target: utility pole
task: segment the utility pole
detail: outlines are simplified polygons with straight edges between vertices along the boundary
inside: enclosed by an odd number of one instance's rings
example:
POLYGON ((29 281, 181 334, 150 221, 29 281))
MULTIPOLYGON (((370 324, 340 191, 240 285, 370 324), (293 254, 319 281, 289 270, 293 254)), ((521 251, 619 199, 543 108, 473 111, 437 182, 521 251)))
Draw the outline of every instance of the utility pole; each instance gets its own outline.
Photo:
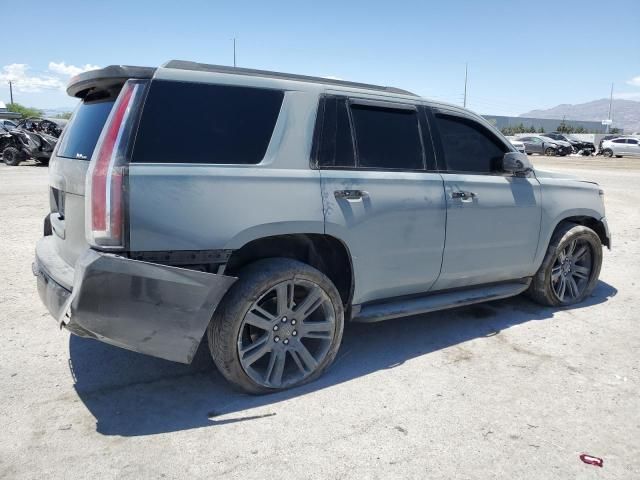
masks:
MULTIPOLYGON (((612 120, 612 105, 613 95, 614 83, 611 84, 610 100, 609 107, 608 120, 611 122, 612 120)), ((606 133, 609 133, 609 131, 611 123, 609 123, 608 122, 606 130, 606 133)))
POLYGON ((464 92, 464 96, 463 105, 466 109, 467 103, 467 92, 468 72, 468 63, 469 62, 465 63, 465 75, 464 92))
POLYGON ((234 36, 233 41, 233 63, 234 69, 236 66, 236 39, 234 36))
POLYGON ((9 83, 10 91, 10 103, 13 104, 13 98, 12 85, 12 81, 7 82, 9 83))

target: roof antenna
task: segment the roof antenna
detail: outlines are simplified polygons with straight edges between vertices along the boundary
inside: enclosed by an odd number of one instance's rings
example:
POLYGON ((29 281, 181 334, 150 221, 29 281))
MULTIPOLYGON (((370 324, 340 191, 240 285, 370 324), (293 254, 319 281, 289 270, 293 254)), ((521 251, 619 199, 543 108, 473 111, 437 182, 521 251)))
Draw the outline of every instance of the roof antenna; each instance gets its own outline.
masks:
POLYGON ((234 36, 233 41, 233 63, 234 69, 236 66, 236 39, 234 36))
POLYGON ((465 63, 465 77, 464 90, 464 94, 463 107, 466 108, 467 104, 467 93, 468 73, 468 63, 469 62, 465 63))

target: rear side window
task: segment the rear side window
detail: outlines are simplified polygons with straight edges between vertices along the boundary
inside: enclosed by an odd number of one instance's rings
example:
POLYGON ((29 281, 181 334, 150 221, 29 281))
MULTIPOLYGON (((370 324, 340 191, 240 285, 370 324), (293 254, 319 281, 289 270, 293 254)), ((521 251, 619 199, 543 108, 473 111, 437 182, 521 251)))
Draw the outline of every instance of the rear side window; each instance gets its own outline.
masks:
POLYGON ((381 108, 367 105, 353 104, 352 111, 358 156, 358 166, 366 168, 399 169, 406 170, 418 170, 424 168, 420 129, 419 127, 417 109, 403 109, 381 108))
POLYGON ((437 113, 435 117, 437 126, 440 136, 444 155, 448 170, 453 171, 483 173, 498 171, 501 160, 508 149, 498 138, 481 125, 470 119, 437 113))
POLYGON ((638 144, 638 140, 632 139, 627 139, 627 143, 630 144, 638 144))
POLYGON ((263 159, 274 129, 285 94, 278 90, 194 83, 159 81, 152 81, 145 105, 135 144, 132 162, 144 163, 252 164, 257 164, 263 159))
POLYGON ((83 101, 77 108, 64 133, 57 152, 57 156, 61 157, 78 159, 83 160, 90 160, 101 132, 112 108, 116 99, 114 98, 91 101, 83 101))
POLYGON ((345 98, 327 97, 324 103, 324 109, 319 134, 318 158, 320 166, 329 167, 355 167, 355 155, 347 104, 345 98))
POLYGON ((624 139, 617 139, 615 140, 611 141, 614 143, 626 143, 624 139))

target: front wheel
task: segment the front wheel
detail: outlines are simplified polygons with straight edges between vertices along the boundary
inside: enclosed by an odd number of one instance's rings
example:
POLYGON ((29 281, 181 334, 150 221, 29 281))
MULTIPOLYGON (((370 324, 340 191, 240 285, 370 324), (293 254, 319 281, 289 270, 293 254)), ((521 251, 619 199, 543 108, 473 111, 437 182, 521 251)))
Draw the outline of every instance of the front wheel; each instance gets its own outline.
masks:
POLYGON ((603 156, 611 158, 613 155, 613 151, 610 149, 604 149, 602 152, 603 156))
POLYGON ((217 309, 208 328, 210 352, 217 367, 227 380, 237 387, 249 393, 257 394, 277 391, 304 384, 317 378, 334 360, 341 342, 344 322, 344 310, 340 296, 335 286, 322 272, 302 262, 285 258, 261 259, 238 272, 239 279, 225 297, 217 309))
POLYGON ((544 154, 547 156, 554 156, 556 155, 556 151, 553 148, 549 147, 545 149, 544 154))
POLYGON ((602 262, 602 245, 599 237, 593 230, 587 227, 571 223, 567 223, 560 226, 553 236, 542 264, 540 268, 533 278, 528 293, 535 301, 544 305, 555 306, 567 306, 580 302, 592 292, 598 280, 602 262))

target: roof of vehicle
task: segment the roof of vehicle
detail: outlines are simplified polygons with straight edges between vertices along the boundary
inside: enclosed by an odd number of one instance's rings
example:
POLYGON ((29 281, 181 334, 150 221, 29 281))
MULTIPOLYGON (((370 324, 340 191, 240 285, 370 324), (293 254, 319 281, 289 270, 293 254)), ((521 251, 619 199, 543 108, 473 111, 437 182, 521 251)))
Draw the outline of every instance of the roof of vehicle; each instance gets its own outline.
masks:
POLYGON ((272 71, 244 68, 210 64, 206 64, 189 61, 179 60, 172 60, 161 66, 167 68, 214 73, 221 73, 259 77, 296 81, 301 82, 322 84, 389 92, 406 95, 417 96, 417 95, 409 91, 394 87, 384 86, 348 81, 330 78, 294 74, 272 71))
MULTIPOLYGON (((346 87, 392 93, 417 97, 414 93, 398 88, 327 78, 262 70, 207 64, 181 60, 172 60, 164 64, 161 68, 200 72, 216 73, 238 75, 285 80, 307 83, 346 87)), ((83 98, 98 84, 100 89, 121 83, 130 78, 144 79, 153 77, 157 69, 149 67, 113 65, 101 69, 88 71, 75 76, 70 79, 67 89, 68 95, 83 98)))

